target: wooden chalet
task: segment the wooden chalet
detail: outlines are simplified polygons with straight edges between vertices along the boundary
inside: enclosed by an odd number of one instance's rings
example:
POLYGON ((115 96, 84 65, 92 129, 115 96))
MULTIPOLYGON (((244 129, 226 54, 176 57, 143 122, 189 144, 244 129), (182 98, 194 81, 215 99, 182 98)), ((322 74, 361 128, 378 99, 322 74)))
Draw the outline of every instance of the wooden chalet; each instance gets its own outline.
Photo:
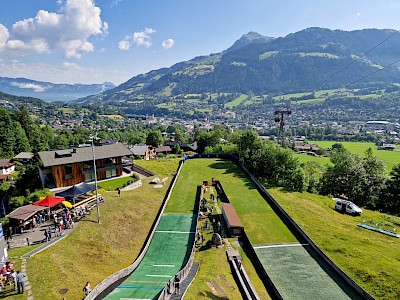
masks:
MULTIPOLYGON (((95 178, 93 164, 93 156, 92 147, 83 147, 61 150, 47 151, 37 152, 44 166, 40 169, 40 177, 43 184, 49 187, 64 187, 74 185, 83 182, 87 182, 94 181, 95 178)), ((131 156, 134 154, 127 147, 120 143, 113 144, 94 147, 96 161, 97 179, 101 180, 113 177, 117 177, 123 175, 123 167, 122 158, 126 156, 131 156)))

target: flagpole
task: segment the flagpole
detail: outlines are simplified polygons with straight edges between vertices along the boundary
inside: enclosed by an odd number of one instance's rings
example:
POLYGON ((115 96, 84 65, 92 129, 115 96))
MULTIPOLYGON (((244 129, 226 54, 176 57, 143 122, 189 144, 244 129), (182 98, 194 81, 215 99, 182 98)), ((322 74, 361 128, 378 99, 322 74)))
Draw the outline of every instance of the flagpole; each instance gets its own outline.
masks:
POLYGON ((95 181, 96 199, 97 212, 98 224, 100 224, 100 209, 98 195, 97 175, 96 161, 95 157, 94 144, 94 139, 96 138, 96 134, 95 136, 90 135, 92 146, 93 162, 95 181))

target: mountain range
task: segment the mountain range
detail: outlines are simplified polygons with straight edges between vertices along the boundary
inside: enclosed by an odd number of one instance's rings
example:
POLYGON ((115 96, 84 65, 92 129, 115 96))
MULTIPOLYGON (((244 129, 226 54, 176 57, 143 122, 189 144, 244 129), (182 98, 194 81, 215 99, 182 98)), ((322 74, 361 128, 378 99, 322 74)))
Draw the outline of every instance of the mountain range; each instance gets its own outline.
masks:
POLYGON ((400 68, 392 62, 399 60, 400 34, 396 35, 397 31, 390 29, 367 29, 351 31, 333 30, 313 27, 278 38, 264 36, 253 31, 242 36, 229 48, 219 53, 196 57, 187 61, 180 62, 168 68, 163 68, 135 76, 117 87, 110 83, 88 85, 78 84, 56 84, 21 78, 12 78, 0 77, 0 91, 14 95, 35 97, 48 101, 66 101, 74 99, 82 103, 128 101, 139 102, 146 98, 151 105, 169 101, 174 98, 195 94, 205 94, 209 93, 274 95, 332 89, 343 87, 354 88, 370 87, 375 85, 380 87, 400 82, 400 68))
POLYGON ((100 100, 99 95, 84 98, 78 101, 137 100, 144 96, 149 97, 166 97, 197 93, 237 93, 276 94, 311 91, 323 89, 330 89, 348 86, 355 88, 400 82, 400 72, 396 64, 386 68, 384 67, 399 59, 400 35, 396 35, 397 31, 389 29, 367 29, 351 31, 333 30, 321 28, 309 28, 301 31, 277 38, 268 37, 252 32, 244 35, 229 48, 219 53, 205 56, 196 57, 188 61, 178 63, 170 67, 151 71, 145 74, 137 75, 126 82, 103 93, 100 100))
POLYGON ((107 82, 100 84, 93 84, 89 85, 85 84, 56 84, 48 82, 44 82, 23 78, 16 78, 0 77, 0 91, 5 93, 19 96, 39 98, 46 101, 59 101, 64 102, 84 97, 90 95, 96 94, 115 87, 114 84, 107 82))

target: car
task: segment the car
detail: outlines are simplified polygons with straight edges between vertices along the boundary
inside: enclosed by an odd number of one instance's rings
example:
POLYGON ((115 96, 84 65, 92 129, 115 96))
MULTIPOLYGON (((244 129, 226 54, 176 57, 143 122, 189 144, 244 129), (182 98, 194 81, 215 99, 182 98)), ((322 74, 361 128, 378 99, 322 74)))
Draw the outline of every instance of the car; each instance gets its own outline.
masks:
POLYGON ((335 210, 340 211, 338 212, 349 214, 355 216, 360 216, 362 213, 362 209, 360 208, 352 202, 350 201, 339 198, 331 198, 336 202, 335 206, 335 210))

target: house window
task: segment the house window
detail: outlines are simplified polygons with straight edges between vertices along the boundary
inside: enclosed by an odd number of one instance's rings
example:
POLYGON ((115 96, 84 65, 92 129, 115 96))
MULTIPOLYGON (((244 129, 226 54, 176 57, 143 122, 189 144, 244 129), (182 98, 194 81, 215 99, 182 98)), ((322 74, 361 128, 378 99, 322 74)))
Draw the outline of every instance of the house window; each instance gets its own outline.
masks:
POLYGON ((66 165, 65 168, 65 179, 67 179, 68 180, 73 178, 72 167, 72 165, 66 165))
POLYGON ((114 177, 118 174, 116 174, 116 169, 110 169, 112 170, 107 170, 106 173, 106 178, 109 178, 114 177))
POLYGON ((94 172, 88 172, 86 173, 85 174, 85 182, 89 182, 94 180, 95 179, 94 172))

